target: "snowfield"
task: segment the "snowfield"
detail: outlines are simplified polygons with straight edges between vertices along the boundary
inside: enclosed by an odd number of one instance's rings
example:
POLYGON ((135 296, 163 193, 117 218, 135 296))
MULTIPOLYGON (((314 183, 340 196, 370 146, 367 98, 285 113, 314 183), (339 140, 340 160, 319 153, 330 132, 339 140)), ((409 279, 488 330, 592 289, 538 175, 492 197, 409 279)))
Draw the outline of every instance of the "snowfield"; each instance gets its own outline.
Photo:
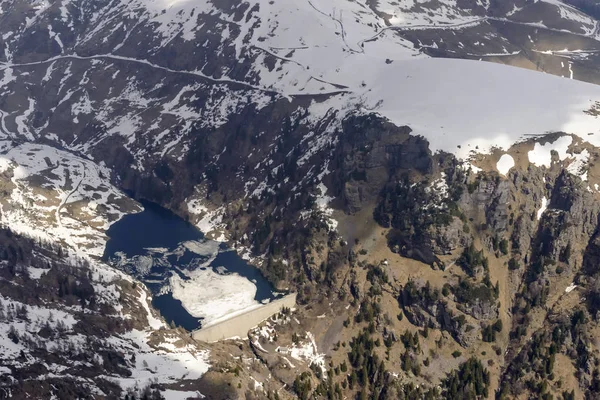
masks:
MULTIPOLYGON (((199 379, 210 367, 208 350, 200 350, 195 346, 189 345, 178 347, 172 344, 179 338, 164 337, 163 340, 150 346, 148 342, 150 338, 149 333, 134 330, 118 338, 110 338, 109 342, 117 348, 127 349, 133 347, 137 348, 136 357, 136 368, 132 369, 133 375, 129 378, 118 378, 119 383, 123 388, 140 387, 154 381, 165 383, 174 383, 181 379, 199 379)), ((172 395, 177 396, 175 391, 172 395)))
MULTIPOLYGON (((255 0, 259 10, 257 14, 247 11, 242 21, 230 21, 241 29, 234 45, 240 58, 247 52, 261 51, 276 58, 276 68, 267 68, 260 58, 252 65, 264 88, 271 89, 283 96, 302 94, 332 94, 327 101, 313 104, 309 111, 316 121, 332 110, 338 110, 340 119, 351 111, 377 112, 397 125, 407 125, 430 142, 432 151, 444 150, 465 159, 475 152, 484 154, 494 147, 505 149, 530 135, 542 135, 548 132, 562 131, 574 134, 595 145, 600 145, 600 122, 596 117, 582 113, 600 99, 600 87, 518 68, 484 62, 443 58, 435 59, 429 58, 413 47, 412 43, 396 35, 393 30, 398 27, 457 26, 477 22, 482 19, 459 10, 455 0, 442 1, 440 7, 431 8, 427 2, 401 1, 382 1, 375 6, 381 14, 375 13, 363 0, 357 2, 313 0, 293 3, 255 0)), ((212 8, 187 1, 161 2, 147 0, 139 3, 154 13, 158 7, 166 7, 168 13, 184 10, 180 15, 189 15, 192 9, 209 14, 212 8)), ((558 1, 548 0, 544 7, 555 7, 564 19, 580 23, 585 29, 593 30, 595 24, 577 10, 558 1)), ((308 139, 317 146, 330 142, 331 138, 322 136, 308 139)), ((207 212, 191 198, 188 206, 193 213, 207 212)), ((193 37, 193 29, 184 23, 182 36, 193 37)), ((214 227, 206 218, 201 224, 206 230, 214 227)), ((257 182, 254 192, 261 191, 261 182, 257 182)), ((490 5, 486 2, 481 2, 484 9, 490 5)), ((232 33, 222 32, 224 39, 232 33)))
MULTIPOLYGON (((363 110, 372 109, 396 124, 411 126, 414 134, 423 135, 429 142, 433 152, 441 150, 456 154, 460 158, 468 158, 473 152, 485 153, 496 147, 506 150, 514 143, 524 139, 529 135, 538 135, 558 131, 574 134, 596 146, 600 146, 600 120, 596 117, 585 113, 600 97, 600 86, 580 82, 513 67, 478 61, 432 58, 398 62, 369 67, 372 73, 366 74, 369 89, 364 94, 363 110)), ((362 67, 369 68, 368 62, 362 67)))

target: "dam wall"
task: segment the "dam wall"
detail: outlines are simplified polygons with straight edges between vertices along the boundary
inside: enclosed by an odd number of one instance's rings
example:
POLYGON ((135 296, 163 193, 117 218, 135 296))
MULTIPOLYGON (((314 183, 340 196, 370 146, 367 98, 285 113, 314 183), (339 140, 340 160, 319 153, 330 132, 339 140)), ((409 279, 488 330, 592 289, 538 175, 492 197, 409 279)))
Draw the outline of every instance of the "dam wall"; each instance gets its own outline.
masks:
POLYGON ((192 338, 199 341, 212 342, 234 337, 247 337, 248 331, 280 311, 284 307, 293 308, 296 304, 296 293, 291 293, 279 299, 274 300, 258 308, 250 310, 246 312, 215 324, 192 332, 192 338))

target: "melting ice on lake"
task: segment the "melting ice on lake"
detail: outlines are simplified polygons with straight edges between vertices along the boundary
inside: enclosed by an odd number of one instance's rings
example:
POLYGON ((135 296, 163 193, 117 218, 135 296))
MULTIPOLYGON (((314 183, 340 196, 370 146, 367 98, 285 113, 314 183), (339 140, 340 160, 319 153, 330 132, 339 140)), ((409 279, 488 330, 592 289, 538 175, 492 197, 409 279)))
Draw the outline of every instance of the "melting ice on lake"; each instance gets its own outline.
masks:
POLYGON ((107 233, 109 237, 103 257, 111 264, 144 282, 153 293, 153 304, 167 321, 191 330, 214 323, 259 306, 275 297, 272 287, 255 267, 248 264, 235 253, 222 244, 205 239, 202 233, 190 224, 171 212, 151 203, 144 202, 144 211, 126 216, 111 226, 107 233))

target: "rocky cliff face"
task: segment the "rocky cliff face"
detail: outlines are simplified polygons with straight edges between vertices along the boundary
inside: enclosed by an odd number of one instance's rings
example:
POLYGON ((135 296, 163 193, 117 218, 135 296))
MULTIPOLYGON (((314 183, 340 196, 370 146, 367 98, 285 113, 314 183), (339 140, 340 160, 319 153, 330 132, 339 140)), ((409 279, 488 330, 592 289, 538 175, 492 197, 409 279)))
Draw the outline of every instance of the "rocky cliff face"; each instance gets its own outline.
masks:
MULTIPOLYGON (((436 288, 434 273, 429 280, 412 281, 396 289, 401 310, 412 325, 425 329, 446 331, 463 347, 468 348, 488 341, 497 342, 497 354, 503 355, 500 368, 498 392, 501 397, 534 393, 579 393, 589 398, 595 397, 597 376, 594 362, 598 350, 590 335, 596 330, 597 298, 597 269, 595 265, 599 204, 593 181, 594 168, 591 164, 585 170, 572 168, 573 160, 551 152, 549 165, 539 166, 534 163, 512 167, 505 176, 493 171, 472 172, 474 168, 455 162, 447 155, 427 156, 427 167, 411 169, 409 175, 395 164, 386 164, 387 172, 371 180, 366 173, 361 183, 362 187, 376 184, 379 202, 375 207, 375 220, 388 231, 387 243, 391 251, 446 271, 443 279, 436 288), (577 383, 565 391, 560 387, 570 377, 571 371, 577 371, 577 383), (573 361, 563 368, 553 366, 559 358, 573 361), (524 375, 529 379, 527 385, 516 385, 514 380, 524 375), (504 337, 507 324, 510 333, 506 342, 495 337, 504 337), (550 352, 539 353, 539 346, 551 346, 550 352)), ((509 154, 517 154, 538 145, 530 142, 518 145, 509 154)), ((361 143, 367 151, 355 153, 361 162, 377 151, 361 143)), ((414 269, 404 269, 409 275, 422 274, 414 269)), ((561 136, 548 139, 556 144, 561 136)), ((477 163, 483 165, 487 162, 484 156, 477 163)), ((380 286, 376 285, 370 290, 380 292, 380 286)))

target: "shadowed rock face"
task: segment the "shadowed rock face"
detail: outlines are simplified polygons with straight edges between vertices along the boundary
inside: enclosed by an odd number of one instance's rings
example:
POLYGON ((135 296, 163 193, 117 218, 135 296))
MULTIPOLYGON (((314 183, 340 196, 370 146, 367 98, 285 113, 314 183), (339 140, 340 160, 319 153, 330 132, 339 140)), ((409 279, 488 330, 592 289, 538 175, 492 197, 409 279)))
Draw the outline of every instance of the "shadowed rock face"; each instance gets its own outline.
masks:
POLYGON ((407 127, 397 127, 373 115, 364 118, 356 116, 348 118, 344 123, 336 160, 344 160, 340 165, 335 165, 336 179, 333 181, 344 182, 342 197, 349 212, 356 212, 360 210, 363 204, 372 204, 377 198, 385 184, 403 171, 414 169, 426 173, 431 169, 432 160, 427 142, 421 138, 410 135, 411 130, 407 127))

